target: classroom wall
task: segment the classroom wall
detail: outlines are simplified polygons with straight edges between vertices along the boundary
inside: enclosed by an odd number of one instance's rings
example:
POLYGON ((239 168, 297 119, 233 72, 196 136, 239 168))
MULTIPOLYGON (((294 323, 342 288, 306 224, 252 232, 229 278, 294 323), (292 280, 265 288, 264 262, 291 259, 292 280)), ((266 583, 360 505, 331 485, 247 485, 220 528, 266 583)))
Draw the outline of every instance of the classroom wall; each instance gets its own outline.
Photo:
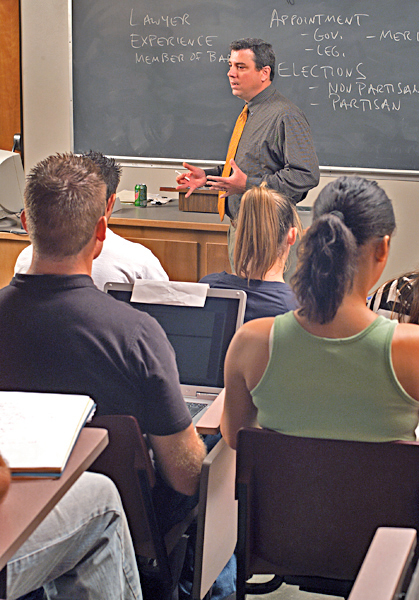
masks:
MULTIPOLYGON (((69 0, 21 0, 22 20, 22 77, 25 166, 26 171, 43 158, 52 153, 72 150, 71 91, 71 74, 69 18, 69 0)), ((419 181, 411 179, 404 180, 387 178, 376 178, 394 202, 397 222, 397 232, 393 239, 390 258, 382 277, 381 281, 398 274, 402 271, 419 267, 419 181)), ((150 192, 158 192, 160 187, 175 186, 175 174, 173 168, 157 168, 149 165, 131 166, 123 162, 123 173, 120 189, 132 189, 136 183, 146 183, 150 192)), ((325 171, 322 175, 319 187, 311 191, 303 204, 311 205, 320 189, 336 176, 325 171)))

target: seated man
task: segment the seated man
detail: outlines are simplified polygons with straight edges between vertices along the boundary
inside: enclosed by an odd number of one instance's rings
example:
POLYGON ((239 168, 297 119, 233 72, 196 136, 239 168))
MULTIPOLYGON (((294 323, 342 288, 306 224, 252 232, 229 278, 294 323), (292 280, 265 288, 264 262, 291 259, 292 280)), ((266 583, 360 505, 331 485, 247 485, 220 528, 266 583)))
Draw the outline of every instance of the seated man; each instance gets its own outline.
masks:
MULTIPOLYGON (((131 242, 118 235, 108 228, 102 251, 98 257, 93 263, 92 272, 92 278, 98 289, 103 289, 107 282, 133 283, 137 279, 169 280, 160 262, 149 249, 138 243, 131 242)), ((107 203, 105 215, 108 222, 112 212, 116 197, 116 192, 121 176, 121 168, 113 159, 109 158, 98 152, 92 151, 86 154, 99 168, 107 187, 107 203)), ((32 246, 28 246, 18 256, 15 266, 15 273, 27 273, 32 260, 32 246)))
MULTIPOLYGON (((130 414, 136 417, 152 448, 157 469, 170 499, 164 505, 166 518, 170 518, 171 500, 176 493, 192 497, 196 494, 205 449, 192 424, 190 415, 181 393, 174 352, 162 329, 153 318, 105 294, 94 285, 91 275, 93 260, 99 255, 107 234, 107 218, 106 187, 98 167, 87 157, 66 154, 51 156, 34 167, 28 176, 24 197, 23 225, 30 234, 33 245, 33 259, 27 274, 16 274, 9 285, 0 290, 0 339, 8 341, 0 345, 0 389, 9 390, 75 393, 90 395, 97 404, 97 414, 130 414)), ((176 506, 175 522, 183 517, 176 506)))
MULTIPOLYGON (((105 476, 85 472, 69 490, 7 564, 7 599, 13 600, 42 586, 47 597, 56 599, 79 598, 102 600, 119 598, 126 600, 142 599, 142 595, 133 547, 119 495, 113 483, 105 476)), ((6 494, 10 483, 10 472, 0 455, 0 503, 6 494)))

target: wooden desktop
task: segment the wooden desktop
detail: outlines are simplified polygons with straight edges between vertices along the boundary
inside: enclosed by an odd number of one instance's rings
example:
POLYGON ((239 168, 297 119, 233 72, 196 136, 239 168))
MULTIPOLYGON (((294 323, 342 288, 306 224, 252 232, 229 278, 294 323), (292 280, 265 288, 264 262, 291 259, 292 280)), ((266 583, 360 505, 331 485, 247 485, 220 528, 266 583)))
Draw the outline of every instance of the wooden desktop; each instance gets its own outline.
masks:
POLYGON ((108 444, 108 432, 103 429, 88 428, 82 430, 61 477, 56 479, 28 479, 13 480, 6 497, 0 505, 0 598, 6 597, 6 566, 8 561, 58 502, 78 478, 93 462, 108 444))

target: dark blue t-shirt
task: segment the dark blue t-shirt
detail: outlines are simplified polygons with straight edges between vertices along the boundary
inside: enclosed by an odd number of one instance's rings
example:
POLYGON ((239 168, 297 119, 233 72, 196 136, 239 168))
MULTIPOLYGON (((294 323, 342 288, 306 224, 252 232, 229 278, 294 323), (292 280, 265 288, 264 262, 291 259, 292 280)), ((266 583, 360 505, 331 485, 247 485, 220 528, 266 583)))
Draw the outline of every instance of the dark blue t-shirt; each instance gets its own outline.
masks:
POLYGON ((245 291, 247 295, 247 301, 244 322, 254 319, 264 317, 273 317, 298 308, 298 304, 294 294, 290 286, 286 283, 282 282, 255 280, 248 280, 226 272, 214 273, 203 277, 199 282, 209 284, 211 288, 215 288, 241 290, 245 291))
POLYGON ((170 435, 186 429, 192 421, 181 392, 174 352, 164 332, 155 319, 98 290, 88 275, 37 275, 17 274, 10 285, 0 290, 0 339, 5 342, 0 345, 0 390, 7 390, 58 392, 89 395, 97 404, 96 414, 129 414, 136 417, 143 432, 158 435, 170 435))

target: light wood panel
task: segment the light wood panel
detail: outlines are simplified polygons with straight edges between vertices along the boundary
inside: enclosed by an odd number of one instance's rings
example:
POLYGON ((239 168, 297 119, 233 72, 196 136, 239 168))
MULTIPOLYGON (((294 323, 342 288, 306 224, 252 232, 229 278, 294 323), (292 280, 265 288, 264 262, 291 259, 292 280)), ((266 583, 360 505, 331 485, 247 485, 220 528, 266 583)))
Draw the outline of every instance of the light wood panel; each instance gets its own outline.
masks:
POLYGON ((210 242, 206 244, 206 270, 208 274, 222 271, 231 272, 231 269, 228 254, 228 248, 227 243, 216 243, 210 242))
POLYGON ((112 216, 109 226, 114 232, 127 239, 141 243, 150 249, 159 259, 171 279, 185 281, 198 281, 206 274, 225 270, 231 272, 228 258, 227 239, 228 226, 220 224, 194 222, 190 223, 184 222, 147 219, 123 218, 112 216), (166 245, 167 242, 180 244, 181 242, 185 245, 166 245), (191 242, 195 246, 188 246, 191 242), (195 268, 195 257, 197 261, 195 268))
MULTIPOLYGON (((110 227, 115 233, 133 242, 141 243, 152 251, 159 259, 171 280, 196 282, 206 274, 225 270, 230 273, 227 246, 227 229, 225 225, 206 223, 190 223, 126 218, 126 219, 112 217, 110 227)), ((0 287, 7 285, 12 277, 16 260, 19 254, 30 242, 29 237, 0 232, 0 287)))
POLYGON ((6 150, 12 150, 14 134, 21 132, 21 111, 20 68, 19 0, 0 0, 0 118, 0 148, 6 150))
POLYGON ((199 246, 198 242, 174 240, 168 240, 144 238, 125 238, 132 242, 140 243, 152 251, 155 256, 159 259, 170 280, 196 282, 198 275, 198 260, 199 246))
POLYGON ((8 285, 13 276, 15 263, 18 256, 23 249, 30 244, 29 236, 21 236, 8 233, 4 233, 0 232, 0 288, 8 285))

